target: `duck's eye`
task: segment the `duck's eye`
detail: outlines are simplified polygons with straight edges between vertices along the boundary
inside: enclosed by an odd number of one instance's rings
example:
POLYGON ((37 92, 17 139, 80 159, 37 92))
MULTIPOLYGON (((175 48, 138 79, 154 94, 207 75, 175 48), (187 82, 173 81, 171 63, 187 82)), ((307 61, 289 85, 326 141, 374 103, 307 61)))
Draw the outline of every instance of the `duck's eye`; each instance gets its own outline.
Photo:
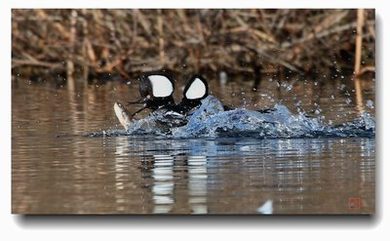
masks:
POLYGON ((200 99, 206 97, 207 95, 207 84, 205 81, 198 77, 195 77, 193 80, 188 83, 185 89, 185 94, 184 92, 185 98, 186 98, 190 100, 200 99))
POLYGON ((172 95, 174 88, 172 81, 167 77, 163 75, 152 75, 148 76, 148 78, 150 81, 152 88, 152 93, 153 97, 167 97, 171 95, 172 95))

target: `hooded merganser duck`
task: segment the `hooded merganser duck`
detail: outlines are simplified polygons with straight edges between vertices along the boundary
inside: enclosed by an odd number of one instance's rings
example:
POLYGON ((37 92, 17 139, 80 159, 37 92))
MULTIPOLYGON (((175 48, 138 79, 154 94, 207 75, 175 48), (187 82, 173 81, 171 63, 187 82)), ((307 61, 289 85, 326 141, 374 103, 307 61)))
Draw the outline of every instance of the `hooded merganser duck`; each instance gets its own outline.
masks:
POLYGON ((183 91, 183 97, 180 103, 174 106, 167 107, 169 108, 173 111, 175 111, 182 114, 186 114, 191 110, 201 105, 201 100, 207 97, 208 95, 208 84, 206 80, 200 75, 196 74, 198 75, 193 75, 187 82, 183 91))
POLYGON ((208 85, 206 80, 200 75, 193 75, 186 83, 183 93, 183 98, 179 104, 175 104, 173 97, 175 86, 175 82, 171 75, 164 71, 156 71, 143 74, 139 79, 139 92, 141 97, 138 101, 128 102, 128 104, 143 104, 143 107, 132 114, 131 116, 133 116, 145 109, 149 108, 153 111, 162 108, 182 114, 186 114, 192 109, 200 105, 202 100, 208 96, 208 85))
POLYGON ((131 115, 133 116, 145 109, 148 108, 154 111, 162 107, 175 105, 174 101, 173 96, 175 85, 174 81, 170 74, 164 71, 154 71, 143 74, 139 79, 139 91, 141 98, 138 100, 132 102, 128 102, 128 104, 143 104, 143 107, 131 115))
MULTIPOLYGON (((194 75, 189 78, 184 88, 182 99, 179 104, 175 104, 173 97, 175 86, 173 78, 165 71, 158 72, 149 72, 142 75, 139 79, 140 83, 139 90, 141 98, 139 100, 132 102, 127 102, 130 104, 143 104, 143 107, 130 115, 121 103, 115 103, 114 108, 116 115, 121 123, 126 128, 131 122, 132 118, 138 113, 147 108, 151 109, 154 112, 163 112, 166 117, 166 120, 158 120, 164 125, 171 127, 185 125, 187 122, 185 117, 202 104, 202 100, 206 98, 209 94, 208 85, 207 81, 199 74, 194 75)), ((234 108, 224 105, 221 103, 223 111, 233 110, 234 108)), ((272 109, 267 109, 263 110, 256 110, 262 113, 268 113, 274 110, 272 109)))
POLYGON ((138 101, 128 102, 128 104, 143 104, 142 108, 131 114, 126 109, 121 103, 115 102, 114 109, 116 115, 122 125, 127 129, 130 124, 133 117, 138 113, 147 108, 152 110, 154 115, 163 115, 165 118, 155 119, 155 125, 160 127, 158 129, 163 129, 181 126, 186 124, 187 122, 186 116, 194 109, 202 104, 202 100, 208 96, 208 85, 206 80, 200 75, 193 75, 187 82, 184 88, 183 97, 179 104, 175 104, 173 97, 174 89, 175 86, 173 78, 166 72, 161 71, 159 72, 149 72, 142 75, 139 79, 139 90, 141 98, 138 101))

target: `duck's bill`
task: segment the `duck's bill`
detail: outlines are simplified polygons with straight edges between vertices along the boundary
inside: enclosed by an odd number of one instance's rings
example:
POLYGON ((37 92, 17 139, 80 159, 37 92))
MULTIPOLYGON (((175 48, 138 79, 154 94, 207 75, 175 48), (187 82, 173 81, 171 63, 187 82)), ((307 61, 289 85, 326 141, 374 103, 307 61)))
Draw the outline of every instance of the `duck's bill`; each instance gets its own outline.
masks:
POLYGON ((127 132, 128 128, 128 127, 131 122, 130 116, 128 112, 122 104, 118 102, 115 102, 114 106, 114 110, 117 117, 122 126, 126 129, 127 132))

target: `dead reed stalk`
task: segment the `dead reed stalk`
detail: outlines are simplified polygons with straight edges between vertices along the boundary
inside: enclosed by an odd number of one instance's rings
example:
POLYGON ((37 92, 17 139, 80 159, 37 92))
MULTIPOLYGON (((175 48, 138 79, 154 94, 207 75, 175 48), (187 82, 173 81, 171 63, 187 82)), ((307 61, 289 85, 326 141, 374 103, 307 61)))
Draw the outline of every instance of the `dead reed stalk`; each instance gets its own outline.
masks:
POLYGON ((358 9, 357 12, 357 17, 356 36, 355 55, 355 60, 354 71, 355 75, 359 75, 360 71, 361 62, 362 48, 362 37, 363 33, 364 17, 364 9, 358 9))
POLYGON ((69 45, 69 53, 67 59, 66 66, 66 70, 68 82, 68 87, 70 91, 74 91, 75 87, 75 80, 73 75, 74 73, 74 62, 75 55, 74 57, 75 51, 76 30, 77 15, 77 11, 72 9, 70 17, 70 24, 69 45))

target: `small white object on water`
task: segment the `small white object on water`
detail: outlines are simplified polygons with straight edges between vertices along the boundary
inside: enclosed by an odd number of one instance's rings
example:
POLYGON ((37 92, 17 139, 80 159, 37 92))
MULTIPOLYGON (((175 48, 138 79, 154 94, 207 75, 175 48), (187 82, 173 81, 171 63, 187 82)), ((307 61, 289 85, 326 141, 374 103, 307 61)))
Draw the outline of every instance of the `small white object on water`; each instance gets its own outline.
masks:
POLYGON ((273 213, 273 201, 271 200, 267 200, 264 204, 257 209, 257 213, 258 212, 262 214, 269 215, 273 213))
POLYGON ((161 75, 150 75, 148 77, 151 83, 154 97, 165 97, 170 96, 173 92, 173 85, 171 81, 165 76, 161 75))

